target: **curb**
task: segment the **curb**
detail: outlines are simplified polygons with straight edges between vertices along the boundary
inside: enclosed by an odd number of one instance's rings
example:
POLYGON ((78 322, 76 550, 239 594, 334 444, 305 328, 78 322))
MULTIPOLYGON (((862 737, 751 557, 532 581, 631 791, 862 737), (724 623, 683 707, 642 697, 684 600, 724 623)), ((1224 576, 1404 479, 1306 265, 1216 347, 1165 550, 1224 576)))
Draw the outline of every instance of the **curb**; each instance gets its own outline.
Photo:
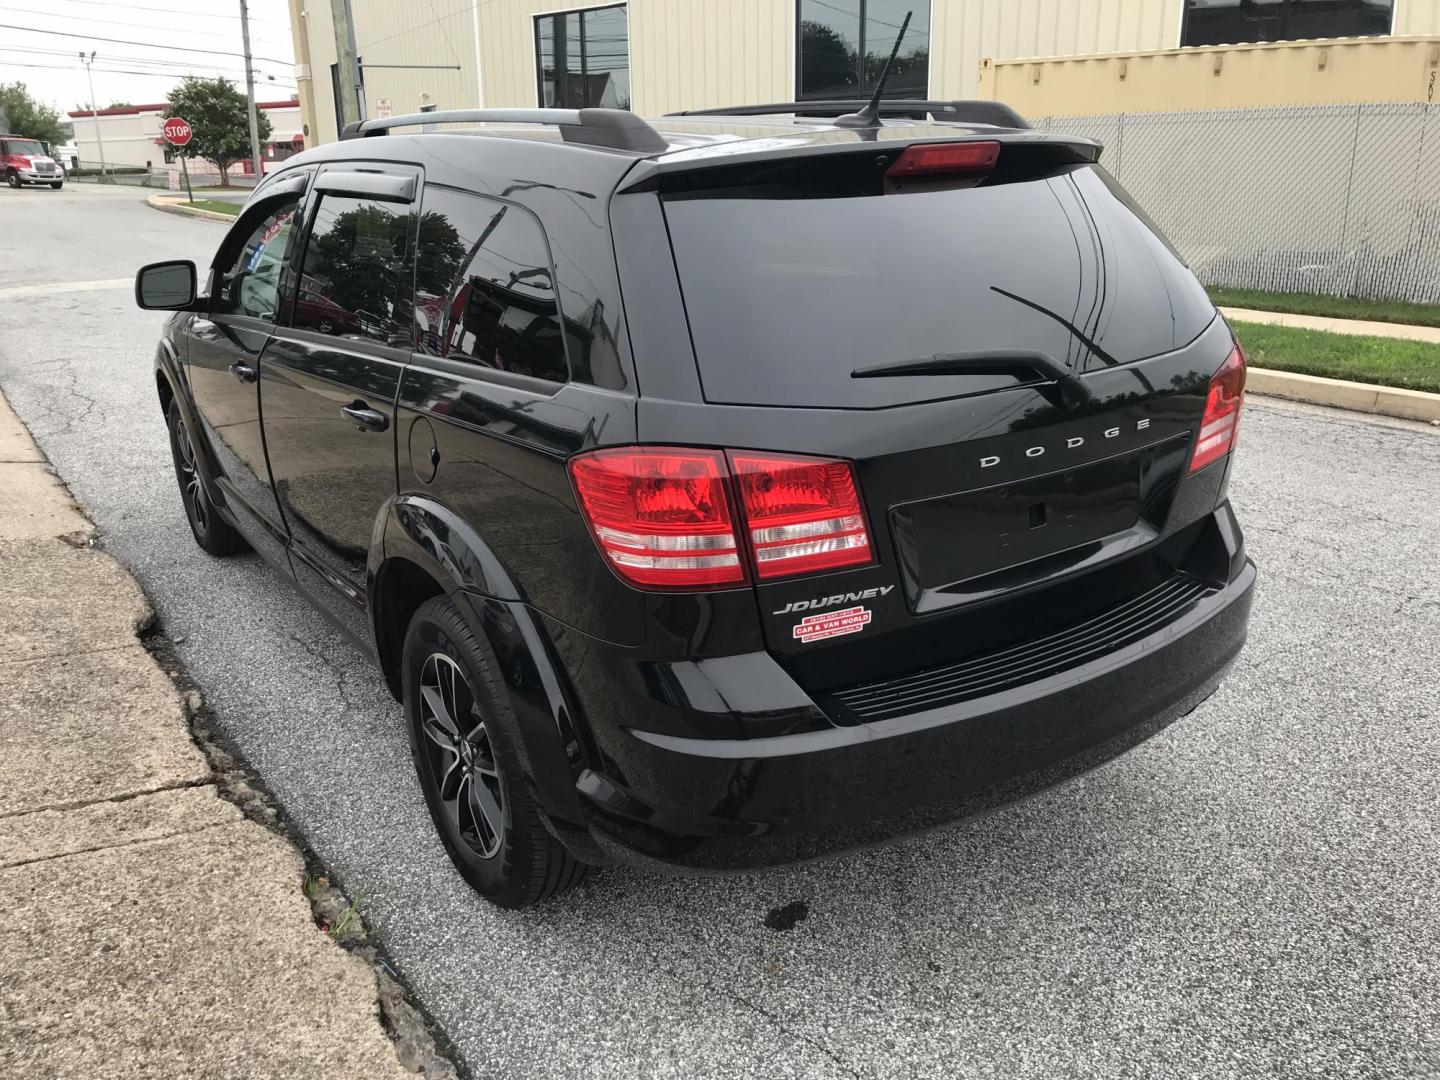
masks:
POLYGON ((1440 394, 1424 392, 1252 367, 1247 372, 1246 391, 1259 395, 1440 425, 1440 394))
POLYGON ((164 212, 222 222, 233 223, 237 216, 191 207, 187 205, 168 201, 168 196, 153 195, 146 198, 147 205, 164 212))

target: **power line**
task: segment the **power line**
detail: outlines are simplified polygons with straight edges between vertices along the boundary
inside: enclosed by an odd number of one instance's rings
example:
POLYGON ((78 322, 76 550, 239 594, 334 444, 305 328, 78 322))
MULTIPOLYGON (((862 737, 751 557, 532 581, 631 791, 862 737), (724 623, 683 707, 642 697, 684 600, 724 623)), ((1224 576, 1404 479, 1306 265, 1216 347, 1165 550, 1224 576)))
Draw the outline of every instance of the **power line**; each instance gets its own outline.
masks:
MULTIPOLYGON (((240 16, 221 13, 200 12, 184 9, 146 6, 126 3, 124 8, 131 10, 151 11, 175 15, 238 20, 240 16)), ((114 0, 64 0, 64 2, 109 8, 114 11, 115 5, 114 0)), ((282 25, 276 21, 262 18, 258 19, 252 16, 251 22, 264 22, 270 25, 282 25)))
MULTIPOLYGON (((197 65, 191 62, 148 57, 107 53, 103 56, 105 61, 137 64, 154 67, 176 67, 193 70, 197 65)), ((72 49, 50 49, 20 46, 0 45, 0 52, 11 52, 50 57, 73 57, 76 52, 72 49)), ((219 71, 244 71, 239 67, 220 66, 213 69, 219 71)), ((293 74, 288 65, 280 65, 280 69, 286 74, 293 74)))
MULTIPOLYGON (((159 76, 178 80, 186 77, 211 78, 219 76, 238 84, 243 76, 242 71, 226 68, 197 68, 192 65, 176 68, 156 68, 113 66, 127 62, 122 58, 112 57, 110 65, 96 66, 94 70, 102 72, 159 76)), ((0 67, 47 68, 57 70, 74 70, 75 64, 52 64, 0 57, 0 67)), ((287 89, 295 89, 297 85, 290 76, 262 74, 257 77, 257 83, 279 86, 287 89)))
POLYGON ((383 38, 374 39, 358 47, 359 50, 368 49, 374 45, 416 32, 436 24, 469 13, 496 0, 476 0, 472 4, 437 18, 383 38))
MULTIPOLYGON (((50 30, 0 23, 0 28, 16 30, 53 36, 61 36, 111 44, 126 44, 161 50, 229 56, 243 56, 244 52, 187 47, 158 45, 150 42, 101 37, 100 36, 50 30)), ((289 66, 293 61, 255 55, 253 58, 289 66)), ((493 0, 482 0, 482 2, 493 2, 493 0)))
MULTIPOLYGON (((123 26, 133 30, 172 29, 165 27, 138 25, 132 21, 121 21, 85 16, 85 22, 92 23, 123 26)), ((39 15, 43 17, 62 19, 75 17, 63 14, 37 9, 14 7, 7 7, 0 10, 10 13, 39 15)), ((185 28, 184 34, 229 38, 234 37, 235 31, 208 31, 185 28)))
MULTIPOLYGON (((98 67, 94 69, 102 73, 118 73, 168 79, 172 81, 179 81, 189 75, 201 76, 200 72, 171 72, 134 70, 130 69, 98 67)), ((31 68, 38 68, 74 71, 74 65, 58 64, 26 63, 0 60, 0 67, 31 68)), ((295 87, 292 82, 286 88, 295 87)))
MULTIPOLYGON (((447 31, 442 29, 442 39, 451 53, 456 65, 457 69, 461 66, 447 31)), ((433 0, 426 0, 428 6, 432 14, 435 15, 435 9, 433 0)), ((435 22, 441 21, 437 15, 435 22)))

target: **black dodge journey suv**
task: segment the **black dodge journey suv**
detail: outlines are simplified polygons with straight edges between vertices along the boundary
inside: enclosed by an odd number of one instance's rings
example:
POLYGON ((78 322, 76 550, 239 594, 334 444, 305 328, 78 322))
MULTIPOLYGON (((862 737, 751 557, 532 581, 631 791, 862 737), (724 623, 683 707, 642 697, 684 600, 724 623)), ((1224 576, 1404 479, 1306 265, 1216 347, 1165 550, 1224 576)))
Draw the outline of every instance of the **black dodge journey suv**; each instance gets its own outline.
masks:
POLYGON ((185 508, 197 542, 215 556, 254 548, 372 655, 404 708, 420 784, 450 858, 480 893, 505 907, 536 903, 613 860, 709 871, 783 863, 874 842, 984 810, 1107 761, 1185 714, 1210 695, 1244 643, 1255 574, 1226 494, 1246 375, 1241 349, 1179 256, 1105 169, 1094 141, 1037 132, 1000 103, 891 101, 761 105, 656 119, 605 109, 442 112, 352 124, 340 141, 294 156, 254 190, 199 284, 192 262, 150 264, 136 278, 140 306, 173 311, 158 347, 156 381, 185 508))

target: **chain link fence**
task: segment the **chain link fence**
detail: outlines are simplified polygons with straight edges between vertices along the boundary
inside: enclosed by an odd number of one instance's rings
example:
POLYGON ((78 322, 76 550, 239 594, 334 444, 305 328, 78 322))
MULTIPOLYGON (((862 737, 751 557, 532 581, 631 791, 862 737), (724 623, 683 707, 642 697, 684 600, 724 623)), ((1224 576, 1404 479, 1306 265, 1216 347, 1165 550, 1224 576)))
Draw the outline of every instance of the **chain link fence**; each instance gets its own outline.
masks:
POLYGON ((1046 118, 1034 122, 1036 129, 1091 137, 1106 144, 1101 160, 1154 219, 1206 284, 1433 303, 1440 301, 1440 111, 1424 102, 1364 104, 1046 118))

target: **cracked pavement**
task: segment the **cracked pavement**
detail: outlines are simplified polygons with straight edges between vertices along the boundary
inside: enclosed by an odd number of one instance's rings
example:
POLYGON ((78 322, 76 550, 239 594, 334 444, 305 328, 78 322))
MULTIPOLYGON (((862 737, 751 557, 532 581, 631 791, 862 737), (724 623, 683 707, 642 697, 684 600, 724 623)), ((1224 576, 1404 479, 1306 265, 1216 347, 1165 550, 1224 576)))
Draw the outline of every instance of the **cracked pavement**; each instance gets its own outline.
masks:
POLYGON ((414 781, 399 710, 360 655, 255 557, 214 561, 194 547, 184 523, 150 371, 159 316, 134 310, 128 287, 5 298, 5 286, 125 277, 141 262, 170 257, 209 259, 223 227, 158 213, 120 195, 66 191, 63 214, 26 211, 50 192, 0 193, 0 230, 26 260, 0 266, 0 384, 103 532, 105 546, 138 575, 224 732, 257 770, 366 916, 403 974, 479 1076, 870 1077, 1419 1077, 1440 1073, 1440 675, 1440 569, 1440 430, 1253 400, 1246 410, 1232 494, 1261 572, 1250 643, 1223 689, 1192 715, 1125 757, 1067 786, 977 820, 891 847, 777 873, 721 879, 681 879, 611 868, 560 902, 526 913, 497 912, 473 897, 443 857, 414 781))

